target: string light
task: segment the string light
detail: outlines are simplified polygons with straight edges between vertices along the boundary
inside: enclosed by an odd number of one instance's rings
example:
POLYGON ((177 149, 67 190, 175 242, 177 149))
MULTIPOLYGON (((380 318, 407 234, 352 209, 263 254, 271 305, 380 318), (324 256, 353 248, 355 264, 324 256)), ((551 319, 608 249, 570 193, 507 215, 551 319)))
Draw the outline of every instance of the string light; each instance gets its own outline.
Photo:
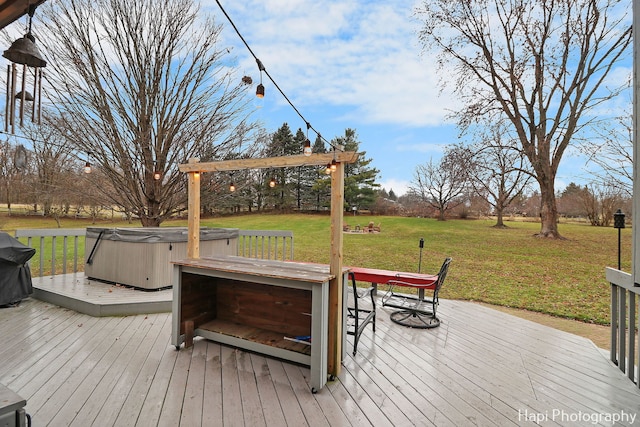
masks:
POLYGON ((272 177, 269 183, 269 187, 274 188, 276 185, 276 181, 274 177, 272 177))
POLYGON ((92 170, 92 167, 90 161, 89 163, 89 158, 91 154, 90 152, 87 152, 87 159, 84 168, 84 173, 86 174, 90 174, 92 170))
POLYGON ((162 178, 162 174, 161 171, 157 169, 157 163, 155 160, 153 161, 154 167, 153 179, 156 181, 158 181, 162 178))
MULTIPOLYGON (((0 135, 6 135, 10 137, 18 138, 30 141, 32 143, 39 143, 51 145, 55 147, 61 148, 65 148, 65 144, 58 144, 53 142, 49 140, 38 139, 31 136, 26 136, 10 132, 0 130, 0 135)), ((87 150, 87 157, 83 169, 84 173, 88 174, 92 172, 92 165, 89 160, 89 157, 93 155, 93 152, 87 150)), ((71 151, 69 155, 77 160, 82 161, 82 157, 78 154, 71 151)), ((24 150, 24 146, 20 145, 18 147, 22 147, 24 150)), ((25 154, 26 156, 26 149, 25 154)), ((9 140, 6 141, 9 142, 9 140)))
MULTIPOLYGON (((278 85, 268 72, 262 63, 255 54, 242 35, 235 24, 222 6, 219 0, 215 1, 235 31, 257 63, 260 71, 261 82, 256 89, 256 95, 261 99, 264 95, 264 87, 262 84, 262 72, 264 72, 271 82, 285 99, 298 115, 307 125, 308 129, 312 129, 317 135, 319 139, 323 141, 336 151, 336 149, 343 151, 342 147, 337 147, 329 141, 322 137, 320 133, 311 125, 278 85)), ((305 144, 305 150, 306 150, 306 142, 305 144)), ((307 155, 305 151, 304 154, 307 155)))
POLYGON ((262 83, 262 71, 266 71, 263 64, 262 63, 257 57, 256 60, 260 73, 260 84, 257 86, 256 91, 256 96, 259 98, 263 98, 265 93, 265 89, 262 83))
POLYGON ((311 125, 309 124, 311 123, 306 122, 307 130, 306 138, 303 150, 303 154, 306 156, 310 156, 312 154, 312 150, 310 141, 308 137, 308 132, 311 125))

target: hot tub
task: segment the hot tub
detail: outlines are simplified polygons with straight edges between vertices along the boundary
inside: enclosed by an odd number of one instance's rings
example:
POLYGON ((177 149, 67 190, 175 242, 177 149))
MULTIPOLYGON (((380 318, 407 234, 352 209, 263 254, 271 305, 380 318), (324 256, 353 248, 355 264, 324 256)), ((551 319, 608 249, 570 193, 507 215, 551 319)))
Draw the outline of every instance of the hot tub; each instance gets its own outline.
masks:
MULTIPOLYGON (((171 287, 173 270, 171 262, 186 258, 188 234, 186 227, 139 228, 109 228, 87 227, 85 244, 85 275, 89 278, 149 290, 155 290, 171 287)), ((236 255, 239 229, 213 228, 202 227, 200 231, 200 255, 204 257, 216 255, 236 255)))

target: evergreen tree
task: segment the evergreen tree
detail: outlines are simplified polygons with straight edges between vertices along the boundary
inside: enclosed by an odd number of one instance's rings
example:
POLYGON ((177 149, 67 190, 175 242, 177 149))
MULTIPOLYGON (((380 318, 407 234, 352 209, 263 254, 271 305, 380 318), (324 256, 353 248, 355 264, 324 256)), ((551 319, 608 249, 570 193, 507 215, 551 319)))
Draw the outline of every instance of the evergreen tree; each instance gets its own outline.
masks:
MULTIPOLYGON (((267 203, 272 205, 276 210, 285 211, 294 207, 295 201, 295 195, 294 191, 296 184, 294 168, 279 168, 281 169, 267 171, 265 186, 273 179, 276 183, 276 187, 270 187, 266 194, 267 203)), ((284 123, 273 135, 270 142, 267 147, 266 152, 267 157, 276 157, 299 154, 302 149, 300 143, 296 141, 287 123, 284 123)))
MULTIPOLYGON (((319 211, 323 208, 330 207, 330 201, 331 187, 330 177, 325 172, 325 168, 322 166, 313 168, 314 183, 311 189, 312 198, 314 202, 315 209, 319 211)), ((318 135, 312 147, 312 152, 322 154, 327 152, 327 149, 320 135, 318 135)))
POLYGON ((358 137, 355 130, 347 128, 344 135, 334 139, 334 145, 339 146, 343 146, 344 151, 352 151, 359 152, 360 156, 355 163, 345 165, 345 187, 344 194, 345 208, 349 209, 355 205, 359 210, 368 209, 372 206, 375 201, 376 195, 376 189, 380 187, 375 181, 380 170, 369 167, 372 159, 365 159, 366 151, 359 151, 359 144, 358 137))

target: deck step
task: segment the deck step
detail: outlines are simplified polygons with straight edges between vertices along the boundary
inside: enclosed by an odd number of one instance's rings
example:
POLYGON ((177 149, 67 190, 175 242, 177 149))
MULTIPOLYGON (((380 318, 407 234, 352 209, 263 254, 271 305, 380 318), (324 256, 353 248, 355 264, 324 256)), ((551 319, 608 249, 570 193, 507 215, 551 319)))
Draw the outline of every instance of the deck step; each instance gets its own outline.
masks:
POLYGON ((39 300, 95 317, 114 316, 124 316, 142 314, 171 312, 172 296, 172 290, 144 291, 121 285, 106 283, 85 277, 83 272, 51 276, 37 277, 32 278, 34 291, 32 297, 39 300))

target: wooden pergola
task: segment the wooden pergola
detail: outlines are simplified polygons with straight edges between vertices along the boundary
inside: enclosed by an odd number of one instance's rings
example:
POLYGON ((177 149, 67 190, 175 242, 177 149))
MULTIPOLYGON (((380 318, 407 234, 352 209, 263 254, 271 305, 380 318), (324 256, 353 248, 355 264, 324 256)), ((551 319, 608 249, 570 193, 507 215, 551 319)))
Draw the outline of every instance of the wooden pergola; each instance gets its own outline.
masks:
POLYGON ((232 160, 213 162, 199 162, 199 159, 190 159, 189 163, 179 165, 179 171, 188 174, 188 239, 187 254, 188 258, 199 258, 200 222, 200 173, 304 166, 324 166, 335 160, 337 164, 335 171, 331 173, 331 214, 330 237, 331 241, 330 266, 330 273, 334 278, 330 281, 329 294, 329 304, 328 371, 330 375, 337 376, 340 372, 342 357, 342 319, 343 291, 341 282, 343 265, 343 216, 344 194, 344 164, 356 162, 359 156, 357 152, 334 151, 329 153, 321 154, 314 153, 309 156, 301 155, 266 158, 232 160))

